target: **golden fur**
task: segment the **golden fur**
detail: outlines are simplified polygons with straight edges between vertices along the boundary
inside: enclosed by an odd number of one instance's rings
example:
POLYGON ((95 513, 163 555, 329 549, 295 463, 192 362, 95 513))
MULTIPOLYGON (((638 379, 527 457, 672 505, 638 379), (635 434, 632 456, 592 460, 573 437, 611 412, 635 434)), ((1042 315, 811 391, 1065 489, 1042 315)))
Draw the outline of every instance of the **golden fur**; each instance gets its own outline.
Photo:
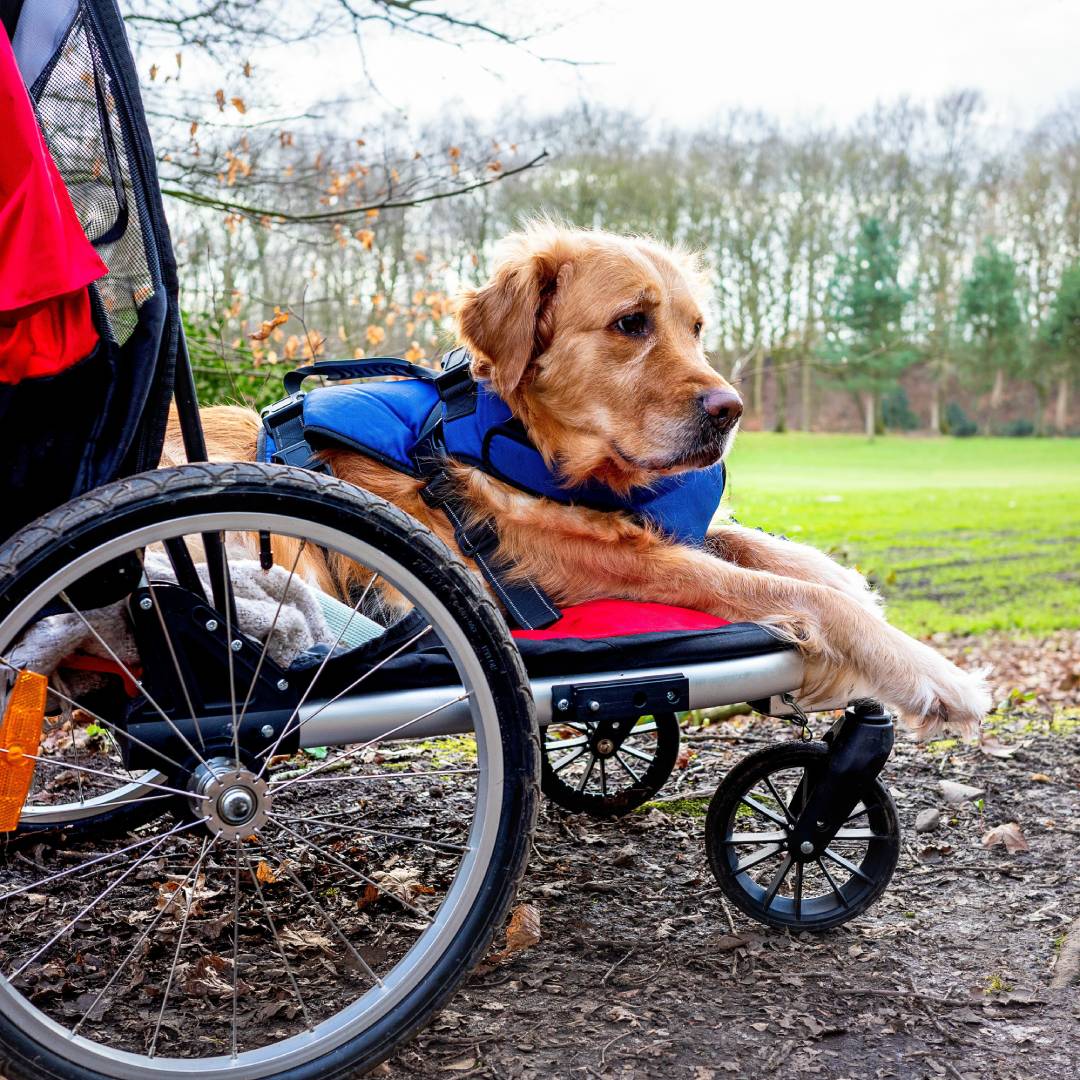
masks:
MULTIPOLYGON (((708 364, 701 343, 701 277, 689 256, 654 242, 539 223, 507 238, 492 280, 461 297, 457 312, 459 336, 475 356, 475 373, 488 379, 525 425, 538 449, 575 483, 592 478, 620 490, 714 461, 730 448, 736 424, 723 429, 702 414, 703 395, 738 401, 728 383, 708 364), (617 327, 640 326, 644 333, 624 333, 617 327)), ((456 465, 455 477, 474 515, 498 521, 501 554, 564 606, 606 596, 660 602, 702 610, 727 619, 768 622, 797 641, 808 664, 808 687, 819 693, 850 682, 896 708, 921 736, 933 735, 947 723, 963 731, 975 730, 990 703, 981 675, 962 671, 928 647, 889 625, 863 577, 816 550, 725 521, 714 522, 705 551, 678 544, 622 515, 591 511, 525 495, 468 466, 456 465)), ((325 454, 335 474, 398 505, 453 545, 453 533, 442 513, 430 510, 420 497, 420 483, 350 451, 325 454)), ((254 460, 259 419, 250 409, 219 407, 202 410, 210 454, 213 460, 254 460)), ((367 579, 361 567, 312 554, 304 572, 321 587, 347 595, 350 585, 367 579)), ((172 426, 166 456, 182 461, 177 432, 172 426)))

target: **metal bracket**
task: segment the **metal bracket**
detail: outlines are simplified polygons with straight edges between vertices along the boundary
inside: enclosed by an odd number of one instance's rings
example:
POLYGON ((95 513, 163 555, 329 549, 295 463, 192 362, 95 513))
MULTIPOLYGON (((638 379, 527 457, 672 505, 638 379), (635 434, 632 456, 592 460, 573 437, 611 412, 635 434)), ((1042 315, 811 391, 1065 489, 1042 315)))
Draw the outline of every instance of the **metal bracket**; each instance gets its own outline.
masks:
POLYGON ((655 712, 671 712, 688 709, 689 680, 679 672, 674 674, 637 679, 621 679, 604 682, 580 684, 571 683, 554 685, 552 689, 552 720, 593 720, 634 718, 655 712))

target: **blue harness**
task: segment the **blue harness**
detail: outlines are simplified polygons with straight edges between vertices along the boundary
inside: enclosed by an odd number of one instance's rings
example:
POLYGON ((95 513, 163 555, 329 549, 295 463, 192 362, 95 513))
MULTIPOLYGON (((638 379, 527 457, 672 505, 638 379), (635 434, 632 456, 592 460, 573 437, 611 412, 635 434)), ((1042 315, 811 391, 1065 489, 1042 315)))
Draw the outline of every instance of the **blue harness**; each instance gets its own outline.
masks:
POLYGON ((546 463, 504 401, 484 382, 471 378, 468 352, 460 348, 446 356, 440 373, 397 359, 318 362, 288 374, 284 380, 288 398, 264 410, 259 460, 325 469, 312 454, 326 448, 348 448, 396 470, 426 481, 424 500, 447 513, 462 553, 474 557, 517 623, 529 626, 544 626, 558 618, 558 611, 535 585, 508 584, 492 557, 498 541, 495 525, 464 528, 464 507, 458 506, 444 467, 448 459, 473 465, 493 477, 531 495, 608 512, 622 512, 684 544, 701 545, 726 485, 724 464, 662 478, 650 486, 634 488, 625 497, 594 481, 572 486, 546 463), (406 376, 405 380, 328 386, 301 393, 303 379, 316 374, 333 381, 391 375, 406 376))

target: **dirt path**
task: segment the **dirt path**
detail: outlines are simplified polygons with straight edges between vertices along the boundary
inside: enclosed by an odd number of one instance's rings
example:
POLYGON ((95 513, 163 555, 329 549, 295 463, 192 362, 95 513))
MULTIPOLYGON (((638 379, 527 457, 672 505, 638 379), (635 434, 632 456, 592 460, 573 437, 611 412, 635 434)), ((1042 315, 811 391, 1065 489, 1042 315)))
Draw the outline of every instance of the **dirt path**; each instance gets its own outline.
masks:
MULTIPOLYGON (((819 938, 769 930, 726 910, 705 862, 701 841, 704 800, 668 802, 610 824, 545 809, 522 899, 540 912, 542 941, 504 963, 480 969, 429 1029, 379 1071, 383 1076, 570 1077, 748 1077, 913 1078, 1074 1080, 1080 1048, 1080 988, 1050 989, 1065 931, 1080 913, 1080 729, 1076 684, 1080 634, 1021 644, 1005 639, 952 643, 955 654, 998 659, 998 696, 1013 699, 995 720, 983 747, 944 742, 927 749, 900 743, 885 776, 900 808, 905 844, 893 885, 867 915, 819 938), (1030 849, 1014 853, 980 843, 988 829, 1016 821, 1030 849), (948 804, 939 786, 943 778, 986 789, 983 800, 948 804), (920 810, 941 810, 938 829, 917 835, 913 824, 920 810)), ((708 792, 738 758, 761 743, 791 736, 784 724, 740 718, 691 735, 692 759, 663 792, 664 798, 708 792)))

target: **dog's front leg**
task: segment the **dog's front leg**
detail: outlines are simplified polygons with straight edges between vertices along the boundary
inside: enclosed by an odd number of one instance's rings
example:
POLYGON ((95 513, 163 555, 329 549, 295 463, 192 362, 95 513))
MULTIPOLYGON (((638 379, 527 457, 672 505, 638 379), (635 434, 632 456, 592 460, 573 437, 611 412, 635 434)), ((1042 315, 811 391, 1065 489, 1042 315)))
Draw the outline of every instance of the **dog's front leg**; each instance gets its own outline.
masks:
POLYGON ((725 522, 713 526, 706 541, 706 549, 718 557, 747 569, 768 571, 782 576, 831 587, 850 597, 875 616, 882 617, 882 604, 880 596, 872 590, 865 578, 855 570, 841 565, 828 555, 808 545, 776 536, 732 522, 725 522))

